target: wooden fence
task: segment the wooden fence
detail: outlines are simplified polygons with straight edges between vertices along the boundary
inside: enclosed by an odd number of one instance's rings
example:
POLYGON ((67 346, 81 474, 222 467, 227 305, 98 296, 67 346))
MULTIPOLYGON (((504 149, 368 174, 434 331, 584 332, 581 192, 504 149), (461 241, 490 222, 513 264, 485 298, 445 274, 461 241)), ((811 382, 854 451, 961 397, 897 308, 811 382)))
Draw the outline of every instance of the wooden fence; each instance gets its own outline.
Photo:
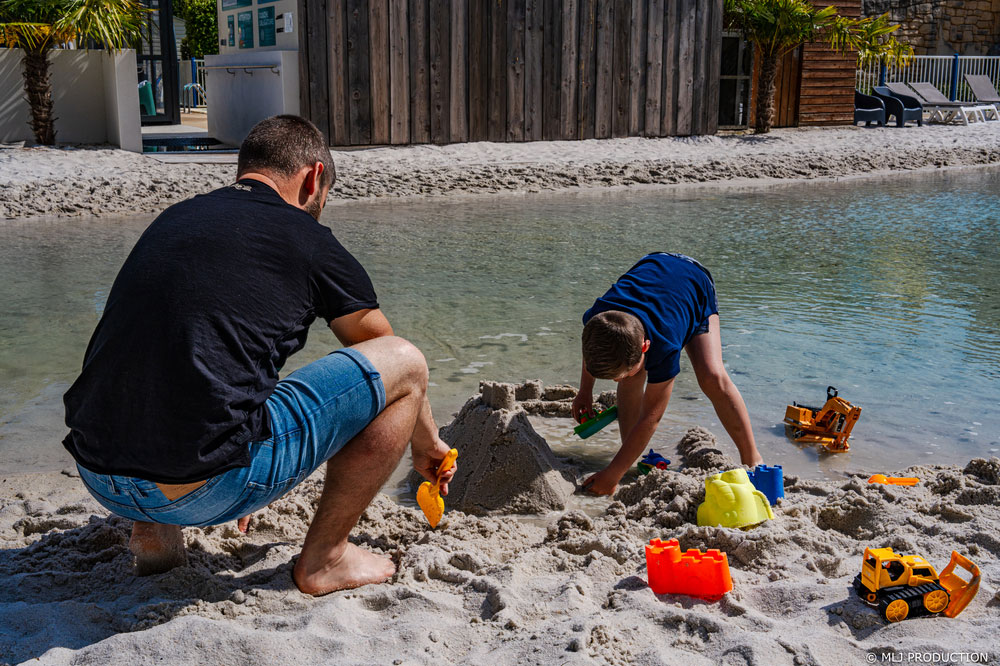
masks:
MULTIPOLYGON (((799 97, 798 126, 852 124, 853 119, 855 78, 857 65, 857 53, 841 55, 835 52, 825 43, 821 41, 805 44, 802 48, 801 81, 799 97)), ((816 6, 835 5, 840 16, 859 18, 862 11, 862 0, 838 0, 832 3, 827 0, 812 0, 816 6)))
POLYGON ((352 145, 542 140, 711 134, 717 130, 723 0, 299 0, 301 101, 301 111, 327 133, 332 145, 352 145))

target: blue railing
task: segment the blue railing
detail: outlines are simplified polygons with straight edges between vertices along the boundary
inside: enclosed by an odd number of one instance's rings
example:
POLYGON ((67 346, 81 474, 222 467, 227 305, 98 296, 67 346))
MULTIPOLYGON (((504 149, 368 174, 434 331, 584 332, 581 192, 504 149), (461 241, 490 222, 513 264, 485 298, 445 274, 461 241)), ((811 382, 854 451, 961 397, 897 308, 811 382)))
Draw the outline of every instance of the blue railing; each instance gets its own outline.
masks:
POLYGON ((1000 88, 1000 56, 954 56, 914 56, 906 66, 902 67, 871 65, 857 71, 856 86, 861 92, 870 93, 872 86, 887 82, 930 82, 952 100, 972 102, 976 98, 963 79, 965 74, 987 75, 996 87, 1000 88))

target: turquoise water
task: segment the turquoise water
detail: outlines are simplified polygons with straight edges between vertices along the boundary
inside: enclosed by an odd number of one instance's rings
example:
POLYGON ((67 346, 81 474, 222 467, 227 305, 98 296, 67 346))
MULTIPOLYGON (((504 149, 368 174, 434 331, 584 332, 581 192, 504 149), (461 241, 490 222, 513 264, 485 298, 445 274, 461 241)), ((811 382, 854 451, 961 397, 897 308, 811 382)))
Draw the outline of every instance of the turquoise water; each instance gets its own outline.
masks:
MULTIPOLYGON (((398 333, 422 347, 431 367, 431 396, 438 422, 444 424, 483 379, 514 381, 538 377, 548 382, 578 382, 580 315, 605 288, 644 253, 663 249, 695 256, 710 268, 718 285, 725 361, 748 405, 758 442, 766 461, 809 476, 826 476, 846 470, 892 471, 917 462, 959 463, 1000 450, 1000 299, 995 288, 1000 267, 1000 171, 990 170, 874 181, 800 185, 751 192, 642 190, 329 206, 324 220, 370 270, 383 308, 398 333), (848 454, 824 455, 786 440, 780 421, 790 401, 821 404, 828 384, 864 408, 848 454)), ((87 343, 119 266, 150 217, 120 220, 62 220, 0 225, 0 473, 61 468, 70 460, 61 448, 61 395, 76 376, 87 343)), ((672 403, 653 445, 670 457, 678 437, 688 426, 704 424, 728 442, 707 400, 701 396, 685 358, 672 403)), ((568 420, 545 424, 543 433, 557 449, 583 455, 595 465, 608 459, 617 445, 613 428, 585 442, 570 441, 568 420)), ((318 324, 306 349, 291 360, 288 371, 326 353, 337 341, 318 324)))

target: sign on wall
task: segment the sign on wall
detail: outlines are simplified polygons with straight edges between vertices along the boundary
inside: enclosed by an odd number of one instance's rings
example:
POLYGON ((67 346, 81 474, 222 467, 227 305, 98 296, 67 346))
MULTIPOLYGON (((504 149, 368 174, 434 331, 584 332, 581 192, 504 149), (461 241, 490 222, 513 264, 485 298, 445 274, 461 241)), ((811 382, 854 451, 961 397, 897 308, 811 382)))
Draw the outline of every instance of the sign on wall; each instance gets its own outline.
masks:
POLYGON ((253 14, 252 10, 251 11, 241 12, 237 15, 237 19, 239 34, 239 48, 242 49, 254 48, 254 37, 253 14))
POLYGON ((227 24, 228 32, 227 45, 231 47, 235 46, 235 18, 233 14, 229 14, 227 17, 227 24))
POLYGON ((248 7, 252 5, 252 0, 222 0, 222 9, 224 10, 236 8, 241 7, 248 7))
POLYGON ((275 8, 273 7, 264 7, 257 10, 258 20, 259 44, 261 47, 274 46, 276 42, 275 31, 275 8))

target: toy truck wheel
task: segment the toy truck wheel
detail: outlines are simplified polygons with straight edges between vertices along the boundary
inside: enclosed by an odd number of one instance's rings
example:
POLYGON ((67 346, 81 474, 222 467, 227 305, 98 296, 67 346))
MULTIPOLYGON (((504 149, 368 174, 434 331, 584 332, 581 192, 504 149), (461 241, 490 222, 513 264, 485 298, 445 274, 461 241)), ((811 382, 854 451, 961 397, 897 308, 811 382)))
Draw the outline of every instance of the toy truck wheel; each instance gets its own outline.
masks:
POLYGON ((923 597, 923 604, 928 613, 935 614, 939 613, 947 608, 950 600, 947 592, 942 589, 937 589, 926 593, 923 597))
POLYGON ((883 609, 883 617, 889 622, 899 622, 906 619, 909 614, 909 605, 905 599, 896 599, 886 605, 883 609))
POLYGON ((869 603, 872 604, 876 603, 878 599, 877 594, 872 592, 869 592, 864 595, 864 599, 869 603))

